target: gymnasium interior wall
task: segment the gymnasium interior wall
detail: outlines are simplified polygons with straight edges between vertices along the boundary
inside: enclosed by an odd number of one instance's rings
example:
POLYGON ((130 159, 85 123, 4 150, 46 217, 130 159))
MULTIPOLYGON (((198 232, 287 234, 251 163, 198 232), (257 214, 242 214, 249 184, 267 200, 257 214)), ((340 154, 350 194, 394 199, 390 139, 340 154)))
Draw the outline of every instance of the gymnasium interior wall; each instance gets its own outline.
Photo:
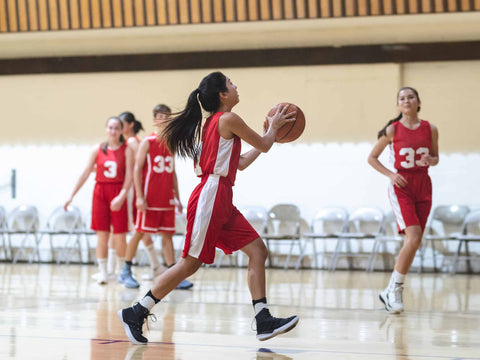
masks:
MULTIPOLYGON (((319 208, 329 205, 341 205, 351 210, 360 206, 377 206, 389 211, 386 193, 387 179, 373 170, 367 163, 367 157, 376 138, 376 133, 388 120, 396 115, 396 92, 401 85, 413 86, 419 90, 422 102, 421 117, 435 123, 439 127, 441 160, 439 165, 430 171, 434 185, 434 205, 456 203, 479 207, 477 186, 480 175, 480 151, 478 143, 480 106, 476 95, 480 93, 480 60, 426 63, 302 66, 222 69, 238 87, 241 102, 235 109, 251 127, 260 132, 265 114, 276 103, 287 101, 298 104, 306 114, 307 125, 303 136, 294 143, 277 145, 267 154, 263 154, 248 170, 239 173, 235 191, 235 201, 238 206, 259 205, 267 208, 278 202, 291 202, 299 205, 305 220, 310 221, 319 208)), ((3 130, 0 136, 0 186, 7 183, 11 169, 17 169, 18 189, 17 199, 11 199, 7 186, 0 191, 0 204, 9 210, 21 203, 35 204, 39 209, 43 220, 68 197, 93 145, 105 140, 104 126, 108 117, 126 110, 132 111, 144 124, 147 130, 142 137, 151 131, 151 109, 158 103, 167 103, 175 110, 181 109, 190 93, 209 70, 200 70, 27 75, 0 76, 0 92, 3 130)), ((186 206, 190 192, 197 183, 190 160, 176 159, 182 200, 186 206)), ((89 214, 93 182, 93 175, 74 200, 85 213, 89 214)))

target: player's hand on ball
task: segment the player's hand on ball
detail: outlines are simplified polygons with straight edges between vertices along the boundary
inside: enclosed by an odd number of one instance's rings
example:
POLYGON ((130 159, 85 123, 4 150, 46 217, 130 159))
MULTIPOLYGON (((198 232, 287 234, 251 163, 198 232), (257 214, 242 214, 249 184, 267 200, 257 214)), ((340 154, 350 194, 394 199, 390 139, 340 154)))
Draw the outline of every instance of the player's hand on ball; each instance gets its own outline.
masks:
POLYGON ((273 129, 277 130, 287 123, 295 121, 295 117, 296 113, 295 111, 287 113, 286 112, 289 106, 285 105, 282 106, 279 104, 275 107, 276 109, 275 113, 271 116, 266 115, 268 116, 266 118, 270 125, 273 129))

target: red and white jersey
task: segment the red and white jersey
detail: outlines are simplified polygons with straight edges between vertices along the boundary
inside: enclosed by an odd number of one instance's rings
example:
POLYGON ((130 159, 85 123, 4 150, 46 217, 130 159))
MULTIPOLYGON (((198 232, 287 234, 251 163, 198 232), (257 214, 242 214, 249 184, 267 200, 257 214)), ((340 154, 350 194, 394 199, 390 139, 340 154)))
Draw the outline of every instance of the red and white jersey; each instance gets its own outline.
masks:
POLYGON ((96 183, 123 183, 125 178, 126 166, 126 152, 127 146, 125 142, 116 150, 112 150, 107 147, 107 153, 105 154, 102 149, 103 144, 100 144, 97 155, 96 164, 96 183))
POLYGON ((158 141, 157 134, 154 133, 147 137, 149 144, 149 149, 143 171, 143 184, 144 194, 149 210, 167 210, 175 208, 174 195, 174 159, 171 153, 165 143, 158 141))
POLYGON ((391 163, 396 170, 401 172, 408 171, 428 171, 428 166, 422 166, 418 163, 422 156, 430 154, 431 144, 431 130, 429 122, 422 119, 418 128, 414 130, 406 128, 400 121, 393 122, 394 130, 394 135, 392 144, 390 144, 390 149, 391 163))
POLYGON ((195 168, 196 175, 200 177, 204 177, 212 174, 227 178, 233 187, 236 176, 241 150, 241 141, 239 137, 235 136, 231 139, 226 139, 221 137, 218 131, 218 121, 223 112, 217 112, 209 117, 204 124, 202 132, 202 138, 201 151, 199 161, 195 168))

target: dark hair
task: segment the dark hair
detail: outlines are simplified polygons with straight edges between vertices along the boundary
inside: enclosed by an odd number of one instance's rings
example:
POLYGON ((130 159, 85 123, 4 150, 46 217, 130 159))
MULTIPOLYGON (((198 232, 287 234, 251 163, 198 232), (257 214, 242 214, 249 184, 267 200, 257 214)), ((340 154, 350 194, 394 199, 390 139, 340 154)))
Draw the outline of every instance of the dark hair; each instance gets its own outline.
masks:
MULTIPOLYGON (((119 117, 113 116, 107 120, 107 125, 110 120, 114 120, 119 122, 121 126, 122 130, 124 128, 122 120, 119 117)), ((107 141, 103 143, 101 147, 103 153, 107 155, 108 141, 107 141)), ((120 136, 120 142, 122 145, 125 141, 125 138, 122 133, 120 136)))
MULTIPOLYGON (((402 114, 401 112, 398 116, 391 120, 378 132, 377 137, 378 139, 382 137, 382 136, 386 136, 386 131, 387 127, 391 125, 393 123, 400 120, 402 118, 402 114)), ((411 87, 405 86, 407 87, 403 87, 398 91, 397 96, 397 103, 398 101, 398 97, 401 91, 406 90, 410 90, 414 93, 420 103, 420 98, 417 90, 411 87)), ((420 105, 417 109, 417 112, 419 112, 421 108, 420 105)))
POLYGON ((119 116, 120 120, 125 122, 130 123, 128 124, 134 123, 133 130, 135 134, 136 134, 142 130, 144 130, 142 123, 138 120, 135 117, 133 113, 126 111, 127 112, 122 112, 119 116))
POLYGON ((155 106, 153 110, 153 115, 155 118, 157 114, 167 114, 167 115, 171 114, 171 108, 164 104, 159 104, 155 106))
POLYGON ((203 78, 198 88, 191 92, 184 110, 178 113, 174 114, 175 116, 168 120, 166 127, 161 135, 172 153, 177 154, 183 157, 192 157, 196 162, 199 152, 199 146, 201 135, 202 113, 202 108, 209 113, 214 113, 219 108, 220 104, 219 92, 228 92, 226 84, 226 76, 220 72, 213 72, 203 78))

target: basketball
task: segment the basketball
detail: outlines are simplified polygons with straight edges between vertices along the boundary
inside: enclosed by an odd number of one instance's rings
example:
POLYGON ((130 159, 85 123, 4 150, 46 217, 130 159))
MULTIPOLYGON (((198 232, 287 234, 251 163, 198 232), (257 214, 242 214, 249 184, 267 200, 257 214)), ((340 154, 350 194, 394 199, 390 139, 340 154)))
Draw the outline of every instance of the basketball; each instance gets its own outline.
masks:
MULTIPOLYGON (((293 104, 289 103, 281 103, 280 106, 288 106, 288 107, 285 113, 287 114, 296 110, 295 121, 288 123, 284 125, 277 131, 276 138, 276 142, 280 143, 284 143, 291 142, 295 140, 303 133, 305 126, 305 117, 303 111, 297 106, 293 104)), ((276 106, 269 111, 268 116, 273 116, 276 111, 276 106)))

